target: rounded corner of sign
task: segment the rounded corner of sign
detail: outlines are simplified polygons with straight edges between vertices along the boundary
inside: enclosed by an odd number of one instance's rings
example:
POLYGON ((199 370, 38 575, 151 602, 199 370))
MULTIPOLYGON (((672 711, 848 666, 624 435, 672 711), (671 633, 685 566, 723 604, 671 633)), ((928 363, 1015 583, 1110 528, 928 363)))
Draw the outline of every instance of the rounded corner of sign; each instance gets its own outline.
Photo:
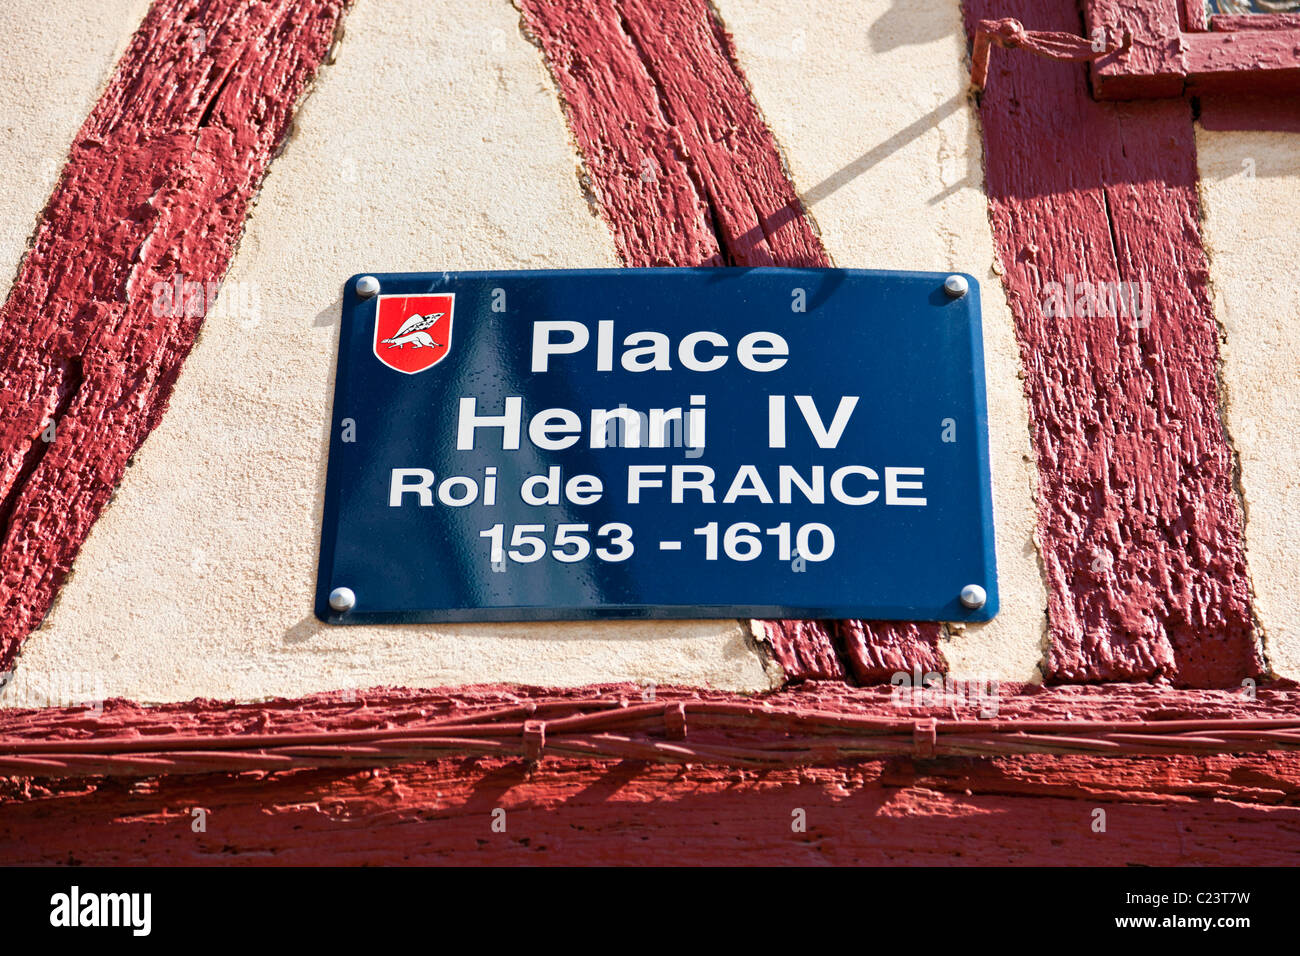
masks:
POLYGON ((336 626, 348 623, 346 617, 336 612, 330 607, 327 596, 320 596, 316 601, 313 608, 313 616, 320 622, 327 625, 336 626))
POLYGON ((981 290, 980 281, 974 276, 966 272, 956 273, 965 279, 968 287, 966 293, 962 296, 960 301, 966 305, 971 317, 975 320, 979 319, 979 310, 978 306, 981 300, 981 290))
POLYGON ((990 621, 997 616, 1000 610, 1000 602, 995 590, 989 596, 984 606, 977 611, 972 613, 967 619, 970 623, 985 623, 990 621))

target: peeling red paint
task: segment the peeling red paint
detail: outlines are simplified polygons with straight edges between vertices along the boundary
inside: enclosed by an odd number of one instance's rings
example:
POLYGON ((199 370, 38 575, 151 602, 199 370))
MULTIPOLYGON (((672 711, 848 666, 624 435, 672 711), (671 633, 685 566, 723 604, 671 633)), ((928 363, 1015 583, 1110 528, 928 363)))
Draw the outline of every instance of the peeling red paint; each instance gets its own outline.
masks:
POLYGON ((612 0, 643 60, 653 74, 663 108, 689 168, 712 213, 724 260, 738 266, 827 266, 831 263, 784 171, 775 141, 759 114, 737 65, 731 40, 715 20, 705 0, 612 0))
POLYGON ((297 101, 329 49, 347 0, 160 0, 151 8, 104 95, 80 132, 0 318, 0 513, 5 519, 0 546, 0 669, 8 668, 30 630, 40 623, 82 543, 144 438, 160 421, 181 365, 201 325, 202 314, 155 315, 153 286, 180 277, 203 288, 222 279, 239 238, 248 206, 277 147, 283 140, 297 101))
POLYGON ((1272 93, 1300 91, 1300 19, 1293 15, 1212 16, 1207 24, 1202 0, 1082 0, 1090 37, 1100 28, 1110 35, 1124 35, 1132 41, 1128 50, 1101 58, 1093 69, 1093 87, 1098 98, 1110 100, 1167 97, 1208 93, 1272 93))
POLYGON ((1281 30, 1300 29, 1300 13, 1257 14, 1231 15, 1217 14, 1209 18, 1209 28, 1217 32, 1235 32, 1257 30, 1281 30))
MULTIPOLYGON (((1219 414, 1218 333, 1207 288, 1208 265, 1199 233, 1196 156, 1190 105, 1180 99, 1129 104, 1099 104, 1090 98, 1084 69, 1027 57, 1005 57, 981 102, 991 222, 1020 343, 1040 475, 1039 537, 1049 588, 1050 645, 1046 671, 1051 681, 1170 680, 1181 686, 1225 686, 1259 673, 1232 456, 1219 414), (1151 306, 1147 315, 1047 315, 1047 283, 1118 282, 1150 283, 1151 306)), ((1027 27, 1077 30, 1079 16, 1072 1, 976 0, 966 6, 969 24, 992 12, 1024 17, 1027 27)))
MULTIPOLYGON (((698 763, 757 769, 833 765, 852 759, 909 755, 918 758, 1049 754, 1098 757, 1242 754, 1300 748, 1300 715, 1278 712, 1288 692, 1271 688, 1263 702, 1223 693, 1183 701, 1197 709, 1192 716, 1151 708, 1140 697, 1129 700, 1135 712, 1097 719, 1086 713, 1060 715, 1030 690, 1006 693, 996 684, 955 682, 918 670, 884 692, 853 693, 839 682, 756 698, 667 687, 652 698, 631 699, 627 684, 551 693, 539 688, 478 688, 417 696, 418 705, 381 689, 351 708, 328 696, 289 702, 256 711, 256 722, 213 723, 198 734, 166 725, 176 711, 132 710, 127 701, 109 701, 106 715, 64 710, 11 713, 0 725, 0 775, 44 778, 129 777, 323 768, 365 769, 451 756, 478 757, 629 759, 684 765, 698 763), (1232 716, 1205 716, 1216 708, 1227 709, 1232 716)), ((1086 707, 1096 701, 1066 697, 1086 707)))
POLYGON ((1300 28, 1195 34, 1184 35, 1186 74, 1186 91, 1192 94, 1286 92, 1300 91, 1300 28))
MULTIPOLYGON (((0 709, 0 750, 22 741, 121 741, 126 749, 168 735, 203 740, 215 734, 293 735, 319 731, 337 732, 413 727, 432 720, 481 718, 485 713, 518 720, 548 720, 579 705, 599 702, 616 709, 647 702, 643 684, 615 683, 569 688, 548 688, 517 685, 479 685, 451 688, 377 688, 253 702, 202 700, 150 706, 118 698, 106 702, 101 710, 84 707, 0 709)), ((1097 722, 1143 721, 1162 724, 1183 720, 1238 720, 1300 720, 1300 691, 1293 682, 1261 683, 1252 696, 1243 690, 1178 690, 1146 684, 1041 686, 1030 684, 1002 684, 996 688, 998 719, 1010 726, 1062 720, 1076 721, 1081 730, 1097 722)), ((896 687, 854 687, 832 680, 809 682, 779 691, 758 695, 694 688, 657 686, 654 700, 664 704, 679 700, 779 707, 801 714, 889 717, 907 722, 919 716, 972 717, 979 706, 927 699, 912 707, 915 698, 896 687)))
MULTIPOLYGON (((1116 785, 1117 767, 1108 764, 1098 784, 1095 766, 1058 760, 958 761, 926 770, 905 759, 760 773, 724 768, 670 768, 634 762, 562 761, 536 768, 485 758, 440 761, 358 773, 314 771, 218 778, 170 777, 128 788, 112 783, 32 789, 27 802, 0 809, 0 859, 8 863, 102 865, 1033 865, 1293 865, 1300 848, 1300 809, 1285 802, 1296 797, 1297 766, 1271 759, 1138 762, 1122 767, 1128 783, 1116 785), (1154 800, 1164 773, 1209 780, 1247 778, 1271 801, 1192 798, 1181 793, 1154 800), (206 832, 192 832, 193 808, 206 810, 206 832), (1097 809, 1105 812, 1106 833, 1093 832, 1097 809)), ((1229 783, 1227 793, 1250 789, 1229 783)))
POLYGON ((615 4, 574 0, 524 0, 518 3, 526 28, 544 50, 561 93, 572 132, 580 148, 601 213, 612 230, 619 254, 628 266, 724 265, 708 206, 686 162, 680 135, 667 116, 648 66, 625 30, 615 4))
POLYGON ((927 623, 905 622, 868 622, 845 620, 833 623, 841 640, 855 678, 862 685, 889 682, 894 675, 919 669, 926 673, 947 673, 948 666, 938 647, 939 626, 927 623))
MULTIPOLYGON (((451 757, 382 769, 179 775, 134 781, 15 779, 0 788, 0 861, 29 863, 623 863, 1140 864, 1288 863, 1300 848, 1300 753, 1250 755, 1132 757, 1024 755, 993 759, 892 757, 788 769, 752 770, 702 763, 678 766, 549 757, 540 763, 491 757, 451 757), (207 810, 207 832, 195 833, 190 825, 195 806, 207 810), (1108 815, 1105 835, 1092 830, 1098 808, 1108 815), (792 828, 794 810, 802 810, 807 832, 792 828)), ((101 716, 71 710, 0 714, 0 736, 129 741, 164 734, 203 736, 229 729, 258 734, 416 726, 434 716, 503 708, 544 718, 548 702, 641 697, 637 685, 612 685, 563 691, 502 687, 425 691, 375 690, 348 702, 338 694, 246 705, 205 702, 149 708, 111 701, 101 716)), ((1261 688, 1256 701, 1229 692, 1118 688, 1007 689, 998 719, 1020 725, 1063 718, 1081 721, 1291 718, 1297 713, 1294 687, 1261 688)), ((913 708, 891 704, 891 692, 813 683, 763 699, 805 713, 873 714, 901 719, 950 710, 942 705, 913 708)), ((667 689, 666 697, 745 701, 740 695, 667 689)))
MULTIPOLYGON (((619 254, 627 266, 831 266, 831 262, 783 168, 779 150, 753 102, 736 62, 732 43, 704 0, 517 0, 526 26, 546 54, 602 211, 614 235, 619 254)), ((888 680, 884 660, 932 670, 947 669, 938 651, 939 625, 853 621, 846 646, 833 621, 760 622, 789 681, 843 676, 842 656, 861 679, 888 680)))
POLYGON ((767 643, 771 646, 773 657, 783 670, 787 681, 817 679, 846 680, 847 674, 838 644, 832 637, 835 622, 825 621, 755 621, 754 625, 767 643))
POLYGON ((775 144, 757 112, 733 60, 730 41, 701 0, 519 0, 525 24, 545 52, 566 105, 567 116, 624 262, 630 266, 745 265, 825 266, 830 262, 783 170, 775 144))
POLYGON ((1190 31, 1203 31, 1209 28, 1209 18, 1206 0, 1178 0, 1179 6, 1180 18, 1183 29, 1190 31))
MULTIPOLYGON (((1119 98, 1182 96, 1186 70, 1181 58, 1181 19, 1178 0, 1081 0, 1089 38, 1100 28, 1108 35, 1125 36, 1129 41, 1126 50, 1099 60, 1092 68, 1095 89, 1100 98, 1119 98)), ((1059 5, 1054 0, 1043 5, 1042 15, 1052 17, 1059 5)), ((1078 23, 1077 15, 1068 18, 1078 23)), ((1010 13, 998 13, 1002 16, 1014 15, 1010 13)))

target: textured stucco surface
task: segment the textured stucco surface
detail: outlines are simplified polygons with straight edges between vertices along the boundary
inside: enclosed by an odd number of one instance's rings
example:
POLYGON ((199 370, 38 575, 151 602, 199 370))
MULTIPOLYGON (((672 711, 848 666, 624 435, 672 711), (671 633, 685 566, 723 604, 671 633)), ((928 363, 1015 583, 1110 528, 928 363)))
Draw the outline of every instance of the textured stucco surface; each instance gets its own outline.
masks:
POLYGON ((674 682, 741 690, 769 687, 773 679, 737 621, 705 622, 330 628, 311 616, 341 281, 356 271, 617 266, 609 231, 590 211, 578 185, 575 156, 539 52, 518 34, 518 14, 508 3, 358 0, 336 63, 323 71, 283 155, 273 164, 234 265, 179 380, 172 404, 86 543, 54 609, 22 651, 19 685, 32 699, 120 695, 150 702, 202 696, 245 699, 384 684, 426 686, 505 681, 563 686, 606 680, 674 682))
POLYGON ((1300 311, 1293 284, 1284 278, 1293 274, 1300 241, 1300 133, 1208 131, 1198 126, 1197 137, 1205 244, 1210 258, 1216 313, 1223 332, 1222 371, 1226 426, 1240 460, 1240 486, 1246 510, 1246 551, 1254 593, 1254 608, 1264 635, 1265 652, 1275 674, 1292 679, 1300 677, 1300 555, 1300 410, 1300 311))
POLYGON ((8 0, 0 6, 0 34, 4 39, 4 52, 0 64, 0 168, 4 176, 0 197, 0 298, 6 296, 39 214, 56 183, 72 139, 89 114, 118 57, 148 7, 148 0, 59 0, 57 16, 51 15, 50 4, 36 0, 8 0))
POLYGON ((1027 410, 1011 316, 994 264, 993 242, 982 185, 981 152, 976 116, 968 101, 964 34, 957 0, 718 0, 715 5, 735 40, 741 64, 768 123, 784 151, 796 187, 820 229, 827 250, 839 267, 920 270, 952 269, 969 272, 981 280, 1001 610, 993 622, 957 629, 940 645, 955 679, 1036 680, 1044 636, 1046 597, 1034 541, 1036 521, 1032 491, 1035 472, 1029 449, 1027 410))

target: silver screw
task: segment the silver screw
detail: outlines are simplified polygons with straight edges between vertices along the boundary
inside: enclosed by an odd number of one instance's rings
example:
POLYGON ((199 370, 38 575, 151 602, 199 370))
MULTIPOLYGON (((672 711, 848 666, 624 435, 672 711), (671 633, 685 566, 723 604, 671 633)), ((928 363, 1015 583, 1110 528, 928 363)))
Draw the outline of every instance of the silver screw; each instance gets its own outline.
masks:
POLYGON ((968 292, 969 286, 967 280, 963 276, 954 274, 947 277, 944 282, 944 288, 947 294, 953 298, 959 298, 963 296, 968 292))
POLYGON ((981 585, 974 584, 964 586, 960 594, 960 600, 963 605, 970 609, 977 609, 983 607, 987 600, 987 594, 985 590, 981 585))
POLYGON ((380 289, 380 285, 379 280, 374 276, 370 275, 366 275, 359 278, 356 283, 355 288, 358 295, 362 298, 368 298, 377 294, 380 289))
POLYGON ((356 595, 350 588, 344 587, 338 587, 331 592, 329 598, 329 603, 332 609, 340 613, 348 611, 355 607, 356 601, 356 595))

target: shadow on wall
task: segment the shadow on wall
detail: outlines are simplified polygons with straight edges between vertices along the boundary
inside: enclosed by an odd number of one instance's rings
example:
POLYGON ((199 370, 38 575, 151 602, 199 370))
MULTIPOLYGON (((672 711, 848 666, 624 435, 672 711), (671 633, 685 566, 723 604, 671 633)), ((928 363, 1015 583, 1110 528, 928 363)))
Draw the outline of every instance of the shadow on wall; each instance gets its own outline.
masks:
MULTIPOLYGON (((952 97, 927 114, 888 138, 809 189, 801 196, 805 206, 812 207, 905 146, 935 128, 946 118, 966 106, 967 99, 964 92, 952 97)), ((941 201, 965 186, 980 188, 980 180, 977 173, 973 172, 961 181, 950 185, 927 202, 932 205, 941 201)))
POLYGON ((889 10, 873 22, 867 33, 872 52, 881 53, 905 46, 920 45, 938 40, 954 32, 953 18, 942 14, 937 8, 928 14, 923 10, 918 12, 918 0, 893 0, 893 4, 889 10))
MULTIPOLYGON (((967 106, 968 96, 963 92, 953 96, 928 113, 891 136, 802 193, 799 198, 806 210, 812 212, 814 206, 926 133, 935 129, 948 117, 967 106)), ((747 249, 763 241, 765 236, 782 228, 801 212, 792 205, 786 205, 765 216, 761 226, 752 228, 731 241, 736 248, 747 249)), ((983 181, 979 166, 982 149, 975 139, 973 148, 970 152, 970 171, 960 180, 950 184, 926 201, 928 205, 936 205, 964 188, 983 189, 983 181)))
POLYGON ((1201 128, 1198 132, 1198 162, 1201 181, 1218 183, 1239 179, 1249 182, 1258 179, 1292 178, 1300 174, 1300 134, 1265 131, 1218 131, 1201 128))

